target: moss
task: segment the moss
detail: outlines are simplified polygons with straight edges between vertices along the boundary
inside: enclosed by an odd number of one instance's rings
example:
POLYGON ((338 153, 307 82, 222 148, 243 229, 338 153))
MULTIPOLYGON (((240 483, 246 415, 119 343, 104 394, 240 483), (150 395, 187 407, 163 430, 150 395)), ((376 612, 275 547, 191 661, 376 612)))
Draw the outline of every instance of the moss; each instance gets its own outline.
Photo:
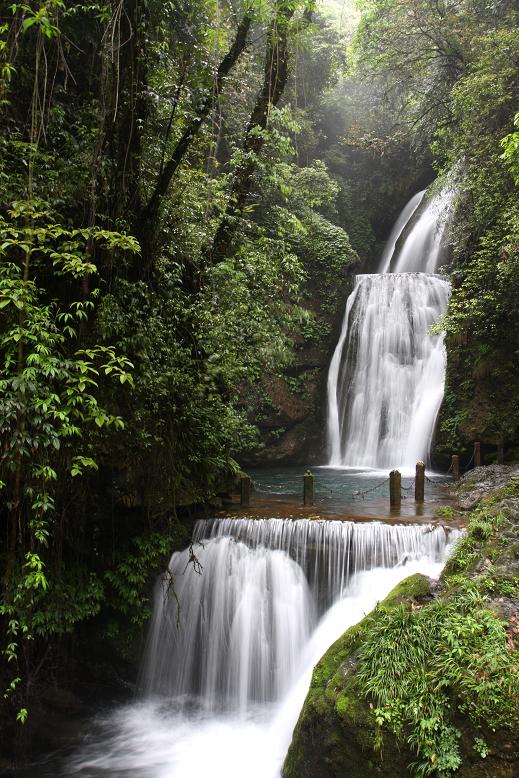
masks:
POLYGON ((422 603, 426 600, 431 597, 431 580, 422 574, 415 574, 401 581, 389 594, 379 607, 387 608, 394 607, 404 602, 422 603))
POLYGON ((447 519, 445 520, 453 519, 459 517, 460 513, 456 510, 450 506, 443 506, 435 509, 434 513, 438 518, 447 519))
POLYGON ((283 778, 331 778, 343 776, 347 770, 348 778, 365 778, 369 775, 382 775, 397 778, 407 774, 407 765, 412 757, 406 748, 401 749, 389 735, 380 731, 375 720, 372 707, 367 702, 358 678, 356 652, 380 611, 389 611, 404 602, 419 603, 430 597, 430 582, 424 575, 416 574, 399 583, 371 614, 350 629, 330 647, 314 669, 309 691, 289 749, 283 770, 283 778))
POLYGON ((511 478, 507 485, 495 490, 481 500, 480 506, 485 509, 490 509, 500 503, 504 500, 512 498, 519 498, 519 478, 511 478))
POLYGON ((519 774, 519 722, 517 712, 519 665, 519 508, 516 482, 494 491, 486 502, 471 514, 468 530, 445 569, 440 584, 432 593, 429 579, 416 574, 398 584, 383 602, 357 625, 351 628, 327 651, 314 670, 310 689, 293 737, 283 771, 283 778, 350 778, 413 776, 422 768, 425 774, 469 778, 509 778, 519 774))

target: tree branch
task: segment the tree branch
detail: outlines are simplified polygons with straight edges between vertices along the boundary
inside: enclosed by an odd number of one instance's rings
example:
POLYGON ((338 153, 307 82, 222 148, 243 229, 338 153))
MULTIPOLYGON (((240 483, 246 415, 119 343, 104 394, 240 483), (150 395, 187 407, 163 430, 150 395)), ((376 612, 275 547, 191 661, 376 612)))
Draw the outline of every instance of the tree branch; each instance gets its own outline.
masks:
POLYGON ((183 160, 192 142, 208 116, 212 107, 215 95, 219 94, 222 89, 225 79, 246 47, 253 16, 251 7, 244 15, 238 26, 234 40, 230 49, 219 65, 211 89, 204 100, 199 110, 185 129, 168 161, 163 165, 156 182, 154 190, 141 215, 143 221, 153 221, 157 214, 162 198, 166 193, 177 169, 183 160))
MULTIPOLYGON (((276 5, 270 27, 265 59, 263 85, 258 95, 249 120, 243 145, 243 163, 236 169, 226 211, 218 227, 208 254, 208 259, 214 263, 222 261, 227 254, 237 226, 237 220, 243 211, 251 189, 258 158, 265 141, 264 131, 267 127, 272 108, 277 105, 284 91, 289 75, 291 24, 296 8, 294 0, 280 0, 276 5)), ((305 10, 302 22, 303 27, 311 22, 313 7, 311 3, 305 10)))

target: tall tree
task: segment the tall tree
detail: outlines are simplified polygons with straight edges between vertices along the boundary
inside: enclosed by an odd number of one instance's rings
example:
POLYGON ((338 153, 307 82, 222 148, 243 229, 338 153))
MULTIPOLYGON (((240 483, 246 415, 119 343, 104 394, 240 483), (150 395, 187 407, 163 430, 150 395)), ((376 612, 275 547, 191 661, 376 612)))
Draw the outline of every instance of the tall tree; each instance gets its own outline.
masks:
POLYGON ((292 0, 277 0, 273 9, 267 42, 264 65, 264 76, 262 86, 257 96, 247 127, 241 155, 242 160, 234 174, 225 213, 217 229, 208 254, 208 262, 215 263, 222 261, 228 253, 232 239, 237 228, 238 220, 243 211, 254 182, 254 176, 260 154, 265 141, 265 133, 267 129, 272 108, 278 105, 288 80, 292 40, 296 31, 310 23, 314 5, 313 0, 305 5, 303 19, 293 26, 292 22, 297 9, 297 3, 292 0))
POLYGON ((156 249, 155 240, 157 233, 157 223, 161 203, 179 166, 185 158, 200 129, 210 114, 224 87, 226 79, 247 46, 251 26, 254 16, 254 8, 251 4, 245 11, 238 25, 230 48, 219 64, 204 99, 182 132, 170 155, 161 167, 151 195, 137 217, 136 232, 140 239, 143 259, 142 272, 147 273, 150 269, 156 249))

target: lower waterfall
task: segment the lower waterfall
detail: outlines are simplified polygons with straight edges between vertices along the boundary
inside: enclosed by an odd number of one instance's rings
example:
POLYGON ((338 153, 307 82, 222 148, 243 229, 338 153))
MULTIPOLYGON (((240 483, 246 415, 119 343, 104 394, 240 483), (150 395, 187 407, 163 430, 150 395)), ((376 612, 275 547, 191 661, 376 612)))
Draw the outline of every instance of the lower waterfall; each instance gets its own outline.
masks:
POLYGON ((459 532, 426 525, 393 526, 374 522, 362 524, 334 521, 229 519, 197 522, 191 549, 173 554, 167 571, 158 581, 142 676, 144 699, 99 719, 90 740, 67 762, 65 775, 99 776, 106 775, 139 778, 191 778, 194 772, 204 778, 278 778, 309 685, 313 667, 329 646, 349 627, 371 610, 398 582, 417 571, 437 578, 459 532))
POLYGON ((144 687, 147 692, 160 692, 179 699, 184 696, 184 704, 190 704, 192 698, 207 710, 238 710, 244 714, 251 702, 266 702, 281 697, 296 662, 299 647, 307 642, 314 619, 310 590, 301 567, 282 551, 250 547, 230 537, 207 540, 196 554, 203 571, 199 574, 189 561, 189 550, 173 557, 167 574, 158 582, 144 677, 144 687), (169 585, 175 586, 176 599, 167 596, 169 585))

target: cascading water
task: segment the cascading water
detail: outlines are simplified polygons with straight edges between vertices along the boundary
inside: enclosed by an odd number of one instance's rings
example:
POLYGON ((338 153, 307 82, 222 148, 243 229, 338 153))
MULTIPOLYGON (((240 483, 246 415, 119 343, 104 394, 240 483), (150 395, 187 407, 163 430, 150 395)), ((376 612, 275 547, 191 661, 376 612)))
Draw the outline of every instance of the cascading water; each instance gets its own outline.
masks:
MULTIPOLYGON (((447 225, 449 212, 453 197, 453 189, 449 183, 434 196, 430 200, 408 234, 400 250, 389 261, 389 269, 394 273, 415 272, 436 273, 441 255, 442 243, 447 225)), ((381 268, 380 272, 387 272, 381 268)))
POLYGON ((379 269, 379 273, 387 273, 390 269, 390 264, 394 254, 397 242, 416 211, 422 202, 425 194, 425 189, 414 195, 404 208, 398 218, 385 245, 381 259, 379 269))
POLYGON ((156 587, 154 610, 142 684, 147 692, 158 692, 179 698, 184 696, 184 704, 192 704, 193 698, 207 710, 237 710, 244 713, 251 702, 260 703, 278 699, 285 690, 300 647, 306 643, 314 623, 313 604, 302 568, 281 550, 268 550, 263 547, 251 548, 231 536, 206 541, 197 553, 202 572, 197 572, 189 563, 189 550, 173 556, 167 573, 156 587), (170 585, 175 587, 176 599, 167 596, 170 585))
POLYGON ((421 274, 357 275, 355 288, 349 300, 343 328, 345 336, 337 348, 329 371, 329 433, 331 448, 330 464, 377 468, 402 467, 411 469, 418 460, 428 461, 433 428, 443 395, 445 364, 443 336, 429 336, 428 331, 446 308, 449 291, 449 283, 438 277, 421 274))
POLYGON ((167 572, 158 583, 143 672, 146 699, 100 720, 93 740, 67 762, 66 773, 85 776, 122 775, 137 778, 190 778, 194 770, 204 778, 277 778, 308 688, 313 666, 332 643, 350 626, 359 620, 402 579, 416 572, 437 577, 459 531, 423 525, 394 526, 377 523, 356 524, 345 522, 229 519, 197 522, 193 540, 199 568, 188 550, 173 555, 167 572))
POLYGON ((400 249, 394 248, 422 202, 423 193, 418 193, 405 207, 389 239, 381 261, 379 274, 357 276, 352 294, 348 299, 340 337, 331 362, 328 377, 328 431, 329 465, 333 467, 412 469, 417 461, 422 460, 429 464, 431 443, 437 416, 443 396, 445 376, 445 358, 443 335, 431 335, 429 329, 447 309, 449 282, 434 274, 440 257, 447 213, 452 197, 452 189, 446 188, 429 201, 410 229, 400 249))
POLYGON ((397 527, 379 522, 359 523, 339 521, 316 521, 296 520, 288 521, 273 518, 248 520, 236 519, 210 520, 198 523, 195 529, 194 540, 202 544, 208 539, 231 537, 253 549, 267 549, 284 551, 287 558, 295 561, 306 577, 319 615, 343 596, 351 576, 361 571, 379 567, 392 568, 406 559, 418 559, 424 556, 433 559, 443 559, 446 537, 444 528, 424 528, 419 525, 402 525, 397 527))

